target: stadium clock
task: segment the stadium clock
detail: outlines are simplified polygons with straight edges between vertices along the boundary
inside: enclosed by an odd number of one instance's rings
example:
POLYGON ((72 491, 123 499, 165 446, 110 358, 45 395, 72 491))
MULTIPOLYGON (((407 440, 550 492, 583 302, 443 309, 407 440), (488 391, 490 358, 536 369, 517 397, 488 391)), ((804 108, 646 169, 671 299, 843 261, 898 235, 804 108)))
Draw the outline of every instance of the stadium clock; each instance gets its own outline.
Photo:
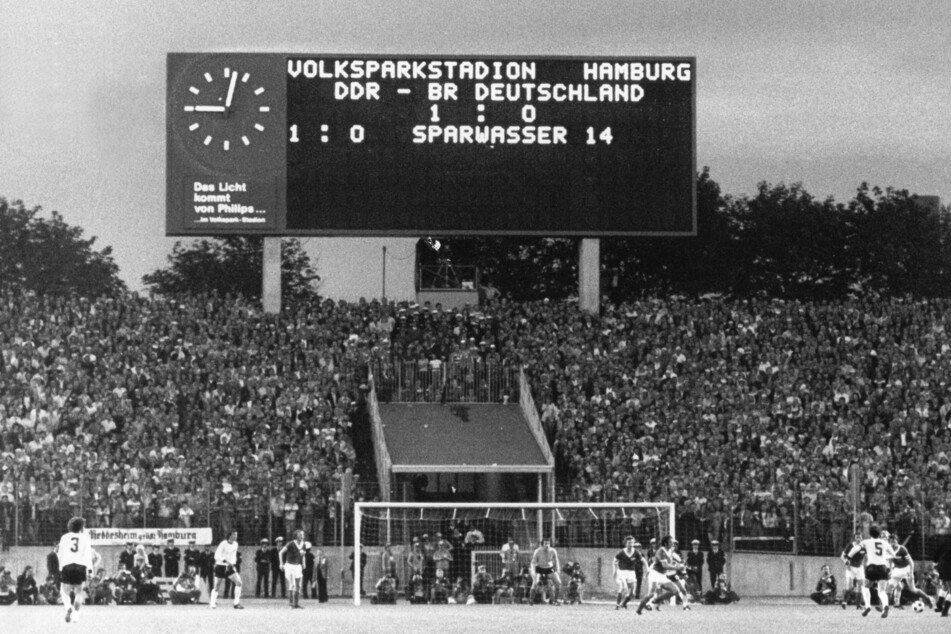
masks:
POLYGON ((283 88, 274 81, 273 74, 261 68, 259 56, 237 54, 229 55, 199 56, 183 69, 170 88, 169 114, 174 118, 173 133, 179 148, 183 150, 197 163, 217 173, 240 175, 245 167, 254 164, 259 175, 261 164, 254 157, 283 147, 283 127, 278 111, 283 88))

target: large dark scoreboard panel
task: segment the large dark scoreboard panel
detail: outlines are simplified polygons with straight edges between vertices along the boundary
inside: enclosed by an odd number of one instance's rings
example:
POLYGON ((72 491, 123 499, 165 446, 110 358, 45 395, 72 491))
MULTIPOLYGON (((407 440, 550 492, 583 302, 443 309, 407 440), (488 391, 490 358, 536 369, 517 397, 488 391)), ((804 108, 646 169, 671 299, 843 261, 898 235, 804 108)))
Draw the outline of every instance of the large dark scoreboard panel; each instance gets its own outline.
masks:
MULTIPOLYGON (((266 223, 216 223, 222 216, 206 211, 207 220, 192 223, 186 203, 183 230, 175 231, 174 196, 169 195, 169 233, 264 233, 294 235, 415 235, 518 234, 603 236, 616 235, 690 235, 695 233, 695 59, 686 58, 434 57, 269 54, 238 56, 205 66, 219 68, 257 65, 274 83, 274 110, 258 115, 262 141, 279 125, 285 134, 270 139, 283 147, 283 162, 268 143, 258 144, 267 160, 254 154, 255 135, 249 144, 234 142, 228 151, 217 148, 226 168, 255 188, 276 189, 266 223), (236 166, 238 152, 246 154, 247 165, 236 166)), ((191 193, 199 176, 209 168, 200 151, 176 156, 172 144, 182 138, 201 150, 205 137, 192 132, 184 121, 169 130, 169 166, 178 176, 168 190, 191 193), (198 165, 187 165, 198 154, 198 165)), ((170 120, 195 101, 183 85, 175 92, 170 55, 170 120), (185 94, 185 102, 175 102, 174 94, 185 94)), ((234 95, 228 110, 202 113, 223 126, 239 103, 234 95)), ((231 82, 211 71, 224 101, 231 82)), ((262 99, 250 85, 245 98, 262 99)), ((175 60, 180 71, 194 60, 175 60)))

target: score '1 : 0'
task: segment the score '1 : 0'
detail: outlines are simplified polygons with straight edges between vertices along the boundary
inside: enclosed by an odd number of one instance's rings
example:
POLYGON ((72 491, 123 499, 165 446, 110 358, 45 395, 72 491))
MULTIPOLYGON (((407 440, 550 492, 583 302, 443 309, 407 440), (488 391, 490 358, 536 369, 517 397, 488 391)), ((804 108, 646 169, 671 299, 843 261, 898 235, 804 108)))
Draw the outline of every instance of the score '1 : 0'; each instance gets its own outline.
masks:
MULTIPOLYGON (((350 138, 353 143, 362 143, 365 137, 365 131, 363 126, 354 124, 350 129, 350 138)), ((297 124, 290 125, 290 135, 289 142, 296 143, 300 141, 297 124)), ((329 139, 325 136, 323 136, 321 140, 325 142, 329 139)))

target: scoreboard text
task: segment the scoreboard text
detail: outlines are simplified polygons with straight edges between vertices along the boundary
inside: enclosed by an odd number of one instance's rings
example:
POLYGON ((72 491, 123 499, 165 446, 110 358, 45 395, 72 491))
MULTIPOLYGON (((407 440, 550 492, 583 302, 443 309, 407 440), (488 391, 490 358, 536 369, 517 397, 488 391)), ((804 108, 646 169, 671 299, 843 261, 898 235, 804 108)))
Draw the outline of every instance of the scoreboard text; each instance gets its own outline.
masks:
POLYGON ((170 54, 168 83, 168 231, 169 235, 240 233, 283 235, 430 235, 499 234, 605 236, 618 235, 691 235, 695 233, 695 58, 537 58, 239 54, 170 54))

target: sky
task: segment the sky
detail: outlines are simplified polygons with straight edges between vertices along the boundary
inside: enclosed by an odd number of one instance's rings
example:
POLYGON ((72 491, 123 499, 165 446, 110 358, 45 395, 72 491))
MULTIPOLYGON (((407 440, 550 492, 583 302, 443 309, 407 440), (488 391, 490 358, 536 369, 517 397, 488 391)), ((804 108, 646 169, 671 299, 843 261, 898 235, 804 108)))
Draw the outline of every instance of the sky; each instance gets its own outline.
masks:
MULTIPOLYGON (((814 196, 847 202, 861 182, 951 199, 951 3, 947 0, 712 0, 458 1, 454 0, 168 1, 0 0, 0 196, 62 213, 67 222, 98 238, 97 247, 112 246, 122 277, 133 290, 141 290, 141 276, 166 266, 175 238, 165 238, 165 66, 167 53, 224 51, 380 54, 461 55, 693 56, 697 57, 697 159, 729 195, 753 194, 759 181, 801 183, 814 196)), ((315 241, 318 274, 336 249, 353 250, 366 242, 337 239, 315 241)))

